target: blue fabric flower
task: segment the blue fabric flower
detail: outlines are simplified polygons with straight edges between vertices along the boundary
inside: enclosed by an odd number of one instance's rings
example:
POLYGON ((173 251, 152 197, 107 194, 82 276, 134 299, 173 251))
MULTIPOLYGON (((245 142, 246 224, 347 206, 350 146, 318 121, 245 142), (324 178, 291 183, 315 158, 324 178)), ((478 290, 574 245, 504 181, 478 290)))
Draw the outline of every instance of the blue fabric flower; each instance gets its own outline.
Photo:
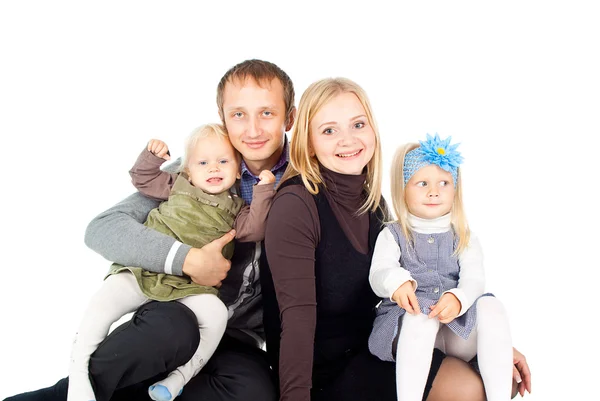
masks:
POLYGON ((403 169, 404 184, 405 186, 412 176, 421 168, 428 165, 434 164, 446 171, 451 173, 455 187, 456 186, 458 175, 458 166, 462 163, 463 159, 460 153, 456 150, 459 144, 450 145, 451 137, 441 140, 437 132, 433 138, 428 133, 426 136, 426 141, 419 141, 420 147, 412 150, 406 154, 403 169))
POLYGON ((449 137, 442 141, 436 132, 435 138, 428 134, 426 136, 426 141, 419 141, 424 160, 430 164, 435 164, 446 171, 451 172, 451 170, 459 167, 463 160, 460 152, 456 151, 459 144, 450 145, 451 137, 449 137))

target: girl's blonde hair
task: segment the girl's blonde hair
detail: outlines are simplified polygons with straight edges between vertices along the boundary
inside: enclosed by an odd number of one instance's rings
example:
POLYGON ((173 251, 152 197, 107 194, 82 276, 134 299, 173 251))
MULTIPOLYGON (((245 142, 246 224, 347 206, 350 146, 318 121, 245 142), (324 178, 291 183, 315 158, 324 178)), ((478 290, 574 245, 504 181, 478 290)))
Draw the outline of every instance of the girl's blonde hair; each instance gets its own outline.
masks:
MULTIPOLYGON (((225 128, 222 124, 211 123, 202 125, 192 131, 186 139, 184 147, 184 154, 181 161, 181 165, 179 167, 179 171, 182 172, 186 171, 190 155, 192 151, 197 145, 199 140, 206 138, 210 136, 215 136, 222 140, 229 142, 228 134, 225 128)), ((241 156, 238 151, 234 148, 234 151, 239 163, 241 156)))
POLYGON ((315 115, 320 111, 323 106, 340 94, 354 93, 364 108, 368 121, 375 133, 375 148, 373 156, 366 166, 367 174, 365 186, 368 196, 357 213, 361 214, 370 210, 375 211, 379 205, 381 194, 381 176, 382 156, 380 136, 372 112, 372 108, 365 92, 357 83, 345 78, 328 78, 312 83, 301 96, 295 123, 292 130, 289 157, 289 164, 279 184, 292 177, 299 175, 305 187, 311 194, 316 195, 319 191, 318 186, 324 183, 316 157, 310 155, 309 145, 310 141, 310 124, 315 115))
MULTIPOLYGON (((412 239, 411 228, 408 221, 408 206, 406 202, 404 182, 404 160, 407 153, 421 146, 417 143, 409 143, 399 147, 395 153, 392 164, 391 171, 391 184, 392 202, 397 221, 400 226, 405 237, 412 243, 412 239)), ((451 207, 452 220, 451 224, 455 234, 458 239, 458 245, 454 253, 456 255, 460 254, 468 245, 470 238, 470 231, 464 210, 462 196, 460 167, 459 166, 455 190, 455 194, 452 209, 451 207)))

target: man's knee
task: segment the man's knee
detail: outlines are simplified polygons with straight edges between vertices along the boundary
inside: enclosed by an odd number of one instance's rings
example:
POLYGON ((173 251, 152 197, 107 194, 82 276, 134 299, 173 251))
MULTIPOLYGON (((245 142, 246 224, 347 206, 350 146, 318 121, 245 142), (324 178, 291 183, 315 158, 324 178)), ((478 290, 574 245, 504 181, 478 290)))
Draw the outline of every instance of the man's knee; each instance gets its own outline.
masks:
POLYGON ((200 339, 197 322, 194 313, 187 307, 177 302, 151 302, 144 305, 137 310, 130 321, 123 324, 117 328, 109 335, 92 356, 90 363, 90 372, 101 369, 102 361, 110 361, 114 363, 114 355, 118 355, 125 361, 136 364, 157 361, 165 363, 173 369, 185 363, 191 358, 198 346, 200 339))

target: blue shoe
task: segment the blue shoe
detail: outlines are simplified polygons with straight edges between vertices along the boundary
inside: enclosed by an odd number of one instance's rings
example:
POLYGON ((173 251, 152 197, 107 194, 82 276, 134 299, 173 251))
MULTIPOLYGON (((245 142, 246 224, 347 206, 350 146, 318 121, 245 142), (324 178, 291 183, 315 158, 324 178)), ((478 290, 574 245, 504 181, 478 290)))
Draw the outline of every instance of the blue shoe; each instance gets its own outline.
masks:
POLYGON ((152 399, 156 401, 171 401, 172 397, 171 393, 169 391, 166 386, 160 385, 153 386, 155 385, 149 387, 149 394, 152 399))

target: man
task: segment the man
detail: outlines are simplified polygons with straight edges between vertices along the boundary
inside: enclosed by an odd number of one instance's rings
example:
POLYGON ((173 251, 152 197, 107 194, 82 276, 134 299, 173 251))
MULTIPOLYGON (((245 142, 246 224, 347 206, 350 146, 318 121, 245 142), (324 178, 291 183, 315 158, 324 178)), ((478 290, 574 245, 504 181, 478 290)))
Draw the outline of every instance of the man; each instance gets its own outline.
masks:
MULTIPOLYGON (((136 193, 95 218, 88 226, 85 239, 87 245, 106 258, 124 265, 142 266, 148 270, 179 275, 188 274, 197 284, 220 287, 220 296, 228 308, 230 316, 226 333, 218 349, 199 374, 185 386, 178 400, 275 400, 276 394, 266 356, 260 348, 264 341, 258 263, 260 244, 236 243, 235 254, 231 262, 222 257, 221 248, 235 237, 233 231, 199 249, 180 243, 173 238, 149 229, 142 224, 150 210, 158 206, 157 202, 136 193)), ((196 319, 189 309, 176 302, 166 303, 152 302, 141 307, 128 322, 114 330, 91 357, 89 369, 97 401, 120 400, 148 400, 148 386, 189 360, 200 341, 196 319)), ((228 131, 231 142, 243 156, 240 194, 248 204, 252 201, 252 186, 258 182, 258 174, 265 169, 271 170, 279 181, 287 165, 287 143, 285 132, 291 129, 295 115, 293 84, 287 74, 274 64, 259 60, 246 60, 227 71, 217 87, 217 102, 220 116, 228 131)), ((7 400, 66 400, 68 379, 62 379, 52 387, 11 397, 7 400)))

